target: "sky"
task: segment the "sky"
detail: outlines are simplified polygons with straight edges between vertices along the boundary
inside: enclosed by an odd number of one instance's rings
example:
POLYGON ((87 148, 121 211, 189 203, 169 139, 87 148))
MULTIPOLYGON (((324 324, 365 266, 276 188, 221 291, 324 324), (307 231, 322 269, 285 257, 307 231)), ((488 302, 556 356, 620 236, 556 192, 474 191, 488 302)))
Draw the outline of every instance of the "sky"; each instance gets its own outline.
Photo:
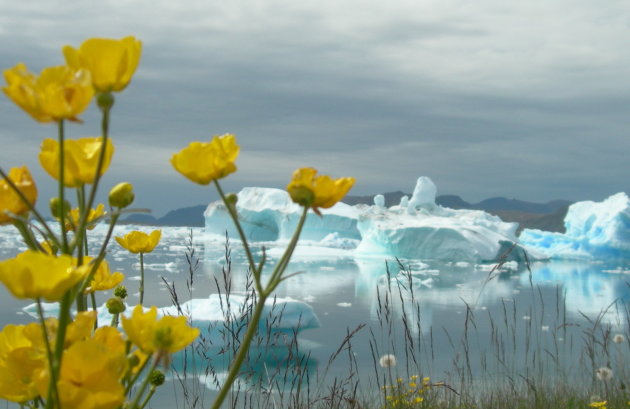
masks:
MULTIPOLYGON (((209 141, 212 136, 234 132, 241 147, 237 172, 222 181, 225 190, 236 192, 246 186, 285 187, 295 169, 309 165, 332 177, 353 176, 358 180, 350 195, 369 195, 399 190, 411 192, 418 176, 430 176, 441 194, 457 194, 470 203, 497 196, 542 202, 553 200, 600 200, 619 191, 630 192, 630 137, 630 5, 627 1, 555 0, 506 1, 502 0, 317 0, 188 0, 184 2, 149 0, 102 0, 97 2, 72 0, 0 0, 0 60, 3 70, 23 61, 33 72, 64 62, 60 49, 65 45, 79 46, 86 38, 135 36, 143 42, 142 59, 130 86, 116 97, 110 132, 117 151, 102 185, 103 191, 123 180, 135 184, 136 207, 150 207, 157 217, 174 208, 208 203, 217 197, 211 186, 194 185, 172 169, 168 158, 192 141, 209 141)), ((56 126, 34 122, 5 96, 0 95, 0 166, 4 169, 27 164, 34 174, 40 191, 39 207, 45 206, 55 187, 51 180, 41 169, 37 157, 42 139, 56 136, 56 126)), ((93 105, 81 116, 85 123, 66 127, 70 138, 99 135, 99 113, 93 105)))

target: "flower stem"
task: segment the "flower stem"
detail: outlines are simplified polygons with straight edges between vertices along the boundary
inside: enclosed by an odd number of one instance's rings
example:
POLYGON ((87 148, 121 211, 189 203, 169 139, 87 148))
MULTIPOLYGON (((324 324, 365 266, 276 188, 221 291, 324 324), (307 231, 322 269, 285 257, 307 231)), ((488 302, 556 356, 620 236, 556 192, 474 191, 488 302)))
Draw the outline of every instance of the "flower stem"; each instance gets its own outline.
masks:
POLYGON ((154 371, 158 364, 161 359, 161 352, 156 352, 151 365, 144 380, 143 381, 139 389, 136 393, 136 395, 133 401, 129 407, 136 409, 138 404, 148 385, 149 385, 151 373, 154 371))
POLYGON ((57 387, 57 382, 54 369, 54 359, 46 325, 45 320, 43 309, 41 303, 41 299, 37 298, 36 302, 38 315, 40 322, 41 327, 47 354, 49 366, 49 370, 51 375, 48 387, 47 407, 49 407, 48 402, 52 403, 54 398, 56 403, 57 407, 60 407, 59 397, 57 387))
POLYGON ((113 96, 111 96, 112 100, 112 104, 101 106, 102 116, 101 126, 102 136, 102 143, 96 168, 93 185, 90 191, 89 198, 85 204, 85 208, 81 215, 80 221, 77 230, 77 238, 76 245, 82 245, 83 241, 83 236, 86 234, 85 229, 87 222, 89 211, 92 207, 94 203, 98 187, 101 177, 101 173, 104 163, 109 131, 110 114, 111 106, 113 105, 113 96))
MULTIPOLYGON (((59 167, 58 190, 58 195, 62 208, 65 210, 65 153, 64 130, 64 121, 60 120, 58 123, 59 155, 59 167)), ((69 250, 68 243, 67 232, 65 228, 66 213, 63 211, 60 214, 60 228, 62 240, 62 245, 61 250, 63 254, 71 254, 69 250)))
POLYGON ((48 234, 50 238, 59 249, 61 247, 60 243, 57 238, 41 215, 35 208, 33 204, 28 200, 11 179, 7 175, 1 167, 0 169, 0 175, 19 197, 22 202, 29 208, 29 210, 41 224, 48 234))
POLYGON ((234 359, 231 364, 229 372, 224 383, 219 391, 219 393, 215 400, 211 409, 219 409, 221 406, 238 375, 243 362, 249 351, 249 348, 254 336, 258 330, 258 326, 265 304, 267 297, 262 293, 257 302, 246 332, 234 359))
POLYGON ((262 286, 260 278, 262 270, 262 264, 259 270, 255 263, 248 243, 241 226, 234 206, 227 201, 224 193, 218 181, 215 178, 214 183, 219 194, 227 209, 229 214, 235 225, 243 245, 248 261, 249 265, 255 280, 256 289, 260 294, 262 291, 262 286))
POLYGON ((140 252, 140 266, 141 276, 139 292, 140 294, 140 300, 139 298, 140 305, 143 305, 144 291, 144 256, 143 258, 144 253, 140 252))
POLYGON ((281 259, 276 266, 269 280, 265 289, 266 295, 267 296, 271 294, 282 280, 282 276, 288 264, 298 242, 302 230, 305 223, 308 212, 308 207, 304 207, 303 211, 294 234, 281 259))

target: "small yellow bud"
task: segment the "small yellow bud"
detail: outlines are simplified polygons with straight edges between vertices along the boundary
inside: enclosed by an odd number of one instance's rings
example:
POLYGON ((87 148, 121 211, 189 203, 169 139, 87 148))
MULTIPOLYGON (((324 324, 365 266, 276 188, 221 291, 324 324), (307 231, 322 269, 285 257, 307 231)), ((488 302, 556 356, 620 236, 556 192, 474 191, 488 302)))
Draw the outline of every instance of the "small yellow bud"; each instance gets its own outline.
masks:
POLYGON ((130 183, 124 182, 120 183, 111 189, 109 193, 109 204, 113 207, 124 208, 130 205, 134 200, 135 196, 133 192, 133 187, 130 183))

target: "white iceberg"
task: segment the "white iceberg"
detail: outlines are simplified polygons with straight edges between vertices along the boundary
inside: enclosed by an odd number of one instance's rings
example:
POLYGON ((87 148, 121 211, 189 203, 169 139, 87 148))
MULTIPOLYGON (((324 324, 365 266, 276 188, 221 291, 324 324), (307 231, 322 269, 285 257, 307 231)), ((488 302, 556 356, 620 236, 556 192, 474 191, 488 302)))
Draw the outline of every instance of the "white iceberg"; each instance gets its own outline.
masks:
MULTIPOLYGON (((292 202, 287 192, 279 189, 250 187, 242 189, 239 193, 236 207, 240 222, 247 239, 253 241, 266 241, 289 240, 296 228, 302 211, 300 206, 292 202)), ((330 209, 322 209, 323 218, 311 213, 307 217, 301 236, 302 239, 318 241, 323 239, 332 233, 338 233, 342 238, 360 239, 356 226, 357 210, 353 207, 343 203, 338 203, 330 209)), ((204 213, 206 233, 225 235, 226 231, 230 238, 239 238, 238 234, 222 201, 217 201, 210 204, 204 213)))
POLYGON ((520 236, 520 242, 544 254, 550 258, 575 259, 597 259, 626 258, 630 257, 630 200, 624 192, 613 195, 601 202, 585 201, 575 203, 570 206, 564 221, 566 233, 555 233, 532 229, 524 229, 520 236))
MULTIPOLYGON (((300 238, 306 241, 317 241, 324 247, 344 242, 346 248, 354 246, 353 255, 363 257, 370 256, 418 259, 450 260, 474 262, 495 260, 510 248, 517 240, 515 233, 519 224, 502 222, 500 218, 478 210, 456 210, 444 208, 435 203, 437 188, 429 177, 419 177, 412 198, 403 197, 399 205, 385 208, 383 195, 376 195, 373 206, 363 205, 349 206, 341 202, 329 209, 322 209, 322 217, 310 213, 300 238)), ((238 195, 237 209, 246 237, 252 241, 273 241, 289 239, 297 224, 301 210, 299 206, 293 203, 286 192, 278 189, 244 188, 238 195)), ((206 233, 227 234, 232 238, 239 238, 224 206, 220 201, 209 205, 205 213, 206 233)), ((511 257, 523 257, 520 249, 511 253, 511 257)))

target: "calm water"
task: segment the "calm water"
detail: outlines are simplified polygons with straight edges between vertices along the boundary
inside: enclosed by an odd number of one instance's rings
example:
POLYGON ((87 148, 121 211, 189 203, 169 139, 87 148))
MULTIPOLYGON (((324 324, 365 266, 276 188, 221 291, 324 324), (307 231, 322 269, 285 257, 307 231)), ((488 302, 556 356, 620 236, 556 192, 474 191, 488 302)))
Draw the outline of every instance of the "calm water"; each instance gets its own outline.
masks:
MULTIPOLYGON (((271 347, 258 349, 250 367, 250 376, 240 385, 244 389, 268 388, 276 391, 264 396, 279 396, 277 390, 291 390, 291 377, 285 376, 300 364, 308 375, 308 387, 315 393, 318 387, 325 389, 334 379, 358 381, 364 390, 377 391, 377 380, 389 376, 388 371, 375 366, 373 357, 394 352, 400 364, 391 369, 393 376, 424 375, 460 388, 463 382, 474 380, 477 387, 523 376, 529 379, 549 379, 574 377, 581 382, 593 382, 593 370, 604 365, 621 372, 628 363, 628 343, 614 344, 611 338, 616 334, 629 335, 627 306, 630 299, 630 264, 622 262, 600 263, 559 262, 524 265, 510 264, 492 272, 493 264, 441 263, 401 259, 402 267, 394 260, 354 258, 349 250, 324 248, 307 243, 297 251, 287 273, 300 273, 283 283, 277 292, 277 297, 288 297, 309 303, 320 321, 322 327, 301 331, 297 345, 277 342, 271 347), (347 334, 358 328, 348 343, 341 345, 347 334), (329 360, 341 346, 342 350, 329 366, 329 360)), ((145 304, 171 305, 170 297, 162 278, 175 285, 181 302, 191 297, 186 282, 190 279, 186 254, 191 232, 190 228, 163 228, 163 238, 156 251, 145 257, 147 282, 145 304)), ((225 263, 225 238, 205 237, 201 228, 192 231, 195 256, 200 263, 193 276, 192 297, 203 298, 217 291, 215 276, 221 281, 221 270, 225 263)), ((108 259, 112 268, 127 274, 126 284, 131 294, 137 290, 138 260, 115 244, 110 246, 108 259)), ((202 374, 209 360, 199 358, 188 361, 189 388, 209 406, 214 390, 213 377, 194 377, 193 366, 202 374)), ((32 318, 21 311, 28 302, 15 301, 2 287, 0 291, 0 320, 2 324, 31 322, 32 318)), ((246 264, 238 242, 231 243, 231 279, 234 293, 246 288, 246 264)), ((179 381, 166 384, 151 407, 156 408, 185 407, 179 381)), ((18 237, 10 227, 0 227, 0 259, 10 257, 22 250, 18 237)), ((213 359, 216 378, 220 379, 230 357, 223 354, 226 359, 213 359)), ((266 242, 270 266, 279 258, 281 249, 266 242)), ((206 344, 206 355, 216 354, 223 346, 206 344)), ((95 243, 102 239, 104 228, 100 225, 93 233, 95 243)), ((120 236, 136 227, 119 225, 115 233, 120 236)), ((182 372, 182 357, 175 360, 175 368, 182 372)), ((101 303, 110 294, 101 294, 101 303)))

